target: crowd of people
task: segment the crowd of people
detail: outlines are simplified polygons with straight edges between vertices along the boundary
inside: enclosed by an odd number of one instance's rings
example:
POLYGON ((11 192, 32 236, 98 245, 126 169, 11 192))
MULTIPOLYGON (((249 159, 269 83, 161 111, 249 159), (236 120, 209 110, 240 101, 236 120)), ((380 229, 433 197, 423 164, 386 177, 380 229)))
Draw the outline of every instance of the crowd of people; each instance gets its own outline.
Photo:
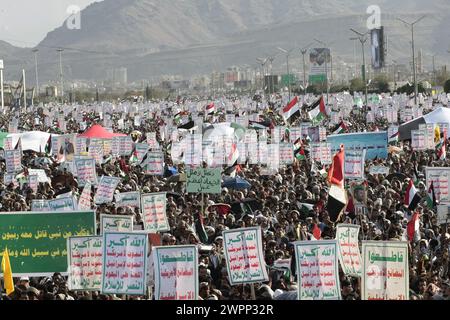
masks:
MULTIPOLYGON (((425 151, 412 150, 410 141, 397 142, 397 152, 389 153, 387 159, 367 160, 365 168, 367 199, 365 212, 359 213, 348 207, 337 221, 332 221, 326 209, 329 186, 327 179, 320 171, 329 168, 312 162, 308 156, 303 160, 294 159, 293 165, 284 166, 273 176, 264 175, 259 165, 241 165, 237 174, 249 182, 252 187, 241 190, 222 188, 221 194, 186 194, 184 182, 169 182, 173 167, 179 174, 185 171, 184 164, 174 164, 170 155, 170 139, 162 137, 160 129, 166 119, 182 106, 182 102, 169 103, 162 100, 162 112, 147 114, 137 126, 126 114, 112 114, 113 130, 132 136, 134 142, 146 141, 146 133, 156 132, 157 139, 165 153, 165 176, 150 176, 143 174, 141 166, 132 164, 129 157, 113 157, 97 166, 97 176, 113 176, 122 178, 116 192, 140 191, 144 193, 168 192, 167 214, 171 230, 161 235, 161 245, 197 244, 199 248, 199 300, 250 300, 297 299, 297 281, 293 242, 312 239, 315 226, 319 226, 321 239, 334 239, 337 223, 350 223, 361 225, 359 240, 409 241, 409 272, 410 300, 450 300, 450 272, 449 268, 450 234, 447 224, 437 224, 436 209, 426 205, 425 166, 437 167, 448 166, 450 159, 439 160, 433 150, 425 151), (269 273, 269 282, 254 285, 254 294, 250 285, 231 286, 228 278, 221 233, 225 230, 259 225, 262 230, 264 257, 269 273), (405 239, 408 209, 403 200, 409 180, 414 178, 422 198, 416 210, 420 213, 420 236, 415 239, 405 239), (389 180, 382 174, 370 175, 368 168, 373 165, 384 165, 393 173, 403 174, 389 180), (291 259, 291 269, 277 267, 276 260, 291 259), (202 217, 206 237, 201 235, 196 225, 202 217), (118 129, 118 119, 129 120, 126 129, 118 129)), ((52 183, 41 183, 36 193, 25 184, 17 187, 0 182, 0 212, 30 211, 32 199, 52 199, 57 195, 70 191, 79 196, 83 190, 69 171, 48 154, 24 150, 22 164, 24 169, 36 168, 44 169, 52 183), (40 164, 32 161, 38 157, 48 157, 51 161, 40 164)), ((50 277, 15 277, 15 291, 9 296, 3 295, 3 299, 24 300, 104 300, 147 299, 152 296, 143 297, 104 295, 98 292, 74 292, 68 290, 66 278, 57 273, 50 277)), ((79 122, 72 118, 71 112, 67 112, 65 133, 58 128, 56 119, 49 125, 45 125, 43 107, 18 114, 13 110, 0 116, 0 125, 5 132, 12 118, 19 118, 19 130, 66 134, 83 132, 79 122)), ((267 101, 255 96, 250 102, 260 106, 262 118, 274 125, 284 125, 283 118, 277 113, 283 106, 280 98, 267 101)), ((361 112, 346 119, 347 132, 368 132, 387 130, 388 124, 383 118, 368 124, 361 112)), ((361 295, 361 278, 347 276, 340 270, 341 296, 343 300, 359 300, 361 295)), ((118 206, 113 202, 95 207, 97 219, 103 214, 133 215, 136 224, 143 224, 139 209, 118 206)), ((83 120, 88 127, 102 121, 97 111, 83 113, 83 120)), ((213 115, 203 115, 209 122, 224 122, 226 112, 219 110, 213 115)), ((227 97, 238 113, 240 98, 227 97)), ((296 121, 308 121, 307 106, 302 105, 302 117, 296 121)), ((305 136, 301 143, 307 156, 309 140, 305 136)), ((331 134, 332 128, 326 119, 321 125, 331 134)), ((0 164, 0 172, 6 172, 4 159, 0 164)))

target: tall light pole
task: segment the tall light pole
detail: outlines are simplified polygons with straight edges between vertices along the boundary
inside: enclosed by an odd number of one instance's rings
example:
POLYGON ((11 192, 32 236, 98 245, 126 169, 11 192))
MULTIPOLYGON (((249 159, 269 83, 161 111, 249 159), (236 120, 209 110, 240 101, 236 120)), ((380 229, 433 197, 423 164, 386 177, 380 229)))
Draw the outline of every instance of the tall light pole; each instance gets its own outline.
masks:
POLYGON ((362 66, 362 76, 365 87, 365 108, 367 108, 368 102, 368 86, 366 80, 366 72, 365 53, 365 44, 367 41, 367 37, 366 37, 369 32, 369 31, 363 34, 353 29, 349 29, 358 35, 358 37, 356 38, 351 38, 351 40, 359 40, 361 44, 362 52, 363 65, 362 66))
POLYGON ((256 58, 257 62, 261 65, 261 88, 264 93, 265 89, 264 91, 265 74, 265 66, 268 61, 268 59, 256 58))
POLYGON ((414 33, 414 28, 415 24, 416 24, 426 17, 426 15, 424 15, 412 23, 410 23, 405 21, 399 18, 396 19, 402 22, 406 25, 410 27, 411 31, 412 43, 412 49, 413 69, 413 78, 415 90, 415 105, 417 105, 418 88, 417 77, 416 72, 417 72, 416 68, 415 57, 415 52, 414 33))
MULTIPOLYGON (((330 53, 329 57, 328 54, 325 59, 326 78, 326 89, 327 105, 329 101, 329 87, 328 68, 328 60, 331 56, 331 52, 329 51, 330 53)), ((326 51, 327 50, 331 50, 328 44, 322 41, 315 38, 314 37, 314 41, 315 41, 324 46, 325 46, 326 51)), ((331 61, 331 59, 330 59, 330 63, 331 61)))
POLYGON ((61 94, 61 98, 62 104, 64 101, 64 87, 63 76, 62 59, 62 52, 65 50, 61 48, 57 49, 57 51, 58 53, 59 51, 59 58, 60 76, 61 94))
POLYGON ((4 95, 3 78, 3 71, 4 67, 3 60, 0 60, 0 82, 1 106, 3 114, 5 112, 4 107, 4 95))
POLYGON ((34 53, 35 63, 35 77, 37 93, 37 97, 39 98, 40 94, 39 80, 38 75, 38 69, 37 52, 40 51, 36 48, 31 51, 34 53))
POLYGON ((306 63, 305 56, 309 47, 314 43, 311 43, 304 47, 305 48, 300 49, 302 55, 303 63, 303 82, 304 90, 304 94, 305 96, 307 92, 306 77, 306 63))
POLYGON ((277 48, 277 49, 282 52, 286 54, 287 66, 288 85, 289 95, 289 101, 291 101, 291 80, 290 76, 289 61, 289 57, 291 53, 294 49, 289 50, 289 51, 284 49, 280 47, 277 48))

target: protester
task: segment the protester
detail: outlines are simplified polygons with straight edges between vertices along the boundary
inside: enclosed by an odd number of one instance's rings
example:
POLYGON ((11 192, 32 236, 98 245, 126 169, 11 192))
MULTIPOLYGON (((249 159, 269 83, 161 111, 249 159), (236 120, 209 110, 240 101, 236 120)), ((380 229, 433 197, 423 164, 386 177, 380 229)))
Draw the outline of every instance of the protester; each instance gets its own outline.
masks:
MULTIPOLYGON (((308 158, 311 144, 310 138, 305 136, 298 141, 306 157, 296 157, 292 165, 282 166, 274 176, 264 172, 265 166, 248 164, 245 160, 238 166, 224 166, 224 177, 229 168, 238 169, 236 175, 250 182, 250 187, 244 189, 222 188, 220 194, 186 194, 185 182, 175 180, 175 176, 186 172, 187 166, 172 159, 175 140, 163 128, 168 125, 179 110, 200 101, 186 100, 184 105, 163 101, 152 104, 162 108, 149 111, 139 111, 143 106, 134 105, 137 114, 141 113, 141 121, 137 125, 133 112, 116 112, 101 114, 99 106, 40 106, 36 114, 32 109, 18 114, 18 130, 47 132, 51 134, 79 134, 96 123, 109 123, 113 131, 132 136, 135 143, 146 143, 148 133, 156 133, 157 141, 164 153, 165 173, 162 177, 146 175, 140 163, 134 160, 132 154, 120 157, 105 155, 96 165, 97 176, 120 177, 115 193, 138 191, 142 193, 167 192, 167 215, 171 230, 162 234, 161 241, 162 246, 194 244, 199 247, 199 298, 206 300, 267 300, 283 298, 284 294, 297 292, 297 276, 294 263, 289 271, 274 267, 275 260, 295 259, 292 242, 314 240, 319 229, 318 239, 335 239, 337 223, 347 222, 361 226, 359 240, 409 241, 410 300, 450 300, 449 276, 450 231, 447 224, 438 224, 436 206, 428 207, 426 201, 427 188, 424 171, 425 166, 441 167, 450 166, 450 158, 439 159, 432 151, 413 150, 409 141, 395 143, 402 151, 389 153, 386 159, 367 160, 365 164, 366 204, 362 213, 348 205, 338 220, 333 220, 327 206, 330 183, 322 171, 328 172, 329 168, 308 158), (269 271, 269 281, 253 289, 249 286, 232 286, 228 277, 226 261, 223 250, 223 231, 251 226, 261 226, 265 262, 269 271), (422 198, 412 212, 403 202, 409 179, 413 179, 422 198), (413 212, 419 212, 420 224, 416 239, 408 239, 407 227, 413 212), (370 174, 368 169, 374 165, 387 167, 394 176, 388 179, 386 174, 370 174), (63 123, 55 115, 48 124, 49 112, 62 111, 63 123)), ((34 199, 54 199, 56 195, 70 192, 79 198, 84 189, 78 186, 79 181, 60 158, 60 151, 52 153, 23 150, 22 165, 25 178, 29 169, 43 169, 51 183, 40 183, 37 190, 33 190, 25 183, 16 185, 0 183, 0 212, 30 211, 34 199), (39 157, 49 159, 44 163, 36 162, 39 157)), ((66 277, 56 273, 53 277, 27 277, 15 278, 15 292, 5 298, 20 300, 100 300, 133 299, 130 295, 120 298, 95 292, 69 291, 66 277)), ((253 105, 270 125, 259 131, 259 137, 271 137, 271 127, 285 125, 283 118, 277 113, 286 103, 281 96, 272 96, 270 104, 237 97, 221 98, 224 102, 234 105, 228 113, 218 108, 215 115, 199 115, 212 123, 225 121, 226 115, 243 115, 240 104, 253 105)), ((361 111, 346 117, 346 132, 369 132, 387 130, 390 125, 383 117, 377 117, 373 123, 367 123, 361 111)), ((96 210, 97 226, 101 214, 133 216, 136 227, 143 228, 143 218, 139 208, 117 206, 115 201, 91 207, 96 210)), ((361 280, 355 277, 348 276, 340 278, 342 300, 359 300, 361 296, 361 280)), ((8 131, 10 122, 17 114, 14 110, 1 115, 0 125, 4 131, 8 131)), ((307 107, 311 103, 306 103, 302 106, 302 117, 291 123, 292 127, 311 120, 308 116, 307 107)), ((328 117, 321 124, 330 136, 335 130, 328 117)), ((62 154, 73 154, 75 145, 70 144, 70 148, 61 149, 62 154)), ((6 165, 2 159, 0 168, 5 179, 6 165)), ((432 110, 422 107, 424 114, 432 110)), ((288 142, 288 131, 283 139, 288 142)), ((363 198, 363 192, 355 197, 363 198)), ((318 97, 309 97, 310 102, 318 97)))

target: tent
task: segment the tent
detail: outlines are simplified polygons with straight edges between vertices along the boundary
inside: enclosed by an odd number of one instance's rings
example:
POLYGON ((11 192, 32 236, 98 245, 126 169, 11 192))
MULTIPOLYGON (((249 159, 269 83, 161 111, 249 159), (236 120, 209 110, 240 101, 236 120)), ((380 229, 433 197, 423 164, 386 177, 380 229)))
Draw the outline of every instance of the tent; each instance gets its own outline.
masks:
POLYGON ((113 133, 109 132, 104 128, 100 125, 96 124, 97 125, 94 125, 88 129, 82 134, 78 135, 78 137, 82 137, 92 139, 90 138, 105 139, 111 139, 114 137, 122 136, 126 136, 125 134, 113 133))
POLYGON ((399 127, 399 140, 407 140, 411 139, 411 130, 418 130, 420 124, 429 124, 446 123, 450 126, 450 108, 440 107, 428 114, 418 118, 412 120, 400 126, 399 127))

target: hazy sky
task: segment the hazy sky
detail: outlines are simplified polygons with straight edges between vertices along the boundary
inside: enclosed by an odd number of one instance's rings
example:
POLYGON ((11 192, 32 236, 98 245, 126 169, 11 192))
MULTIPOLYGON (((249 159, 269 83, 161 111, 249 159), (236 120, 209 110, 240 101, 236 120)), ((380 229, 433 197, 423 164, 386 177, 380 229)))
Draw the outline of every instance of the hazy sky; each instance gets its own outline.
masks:
POLYGON ((0 0, 0 39, 17 46, 24 47, 33 47, 43 40, 47 33, 60 26, 69 15, 66 9, 71 5, 77 5, 82 9, 91 3, 103 1, 101 0, 14 0, 10 1, 6 0, 0 0))

